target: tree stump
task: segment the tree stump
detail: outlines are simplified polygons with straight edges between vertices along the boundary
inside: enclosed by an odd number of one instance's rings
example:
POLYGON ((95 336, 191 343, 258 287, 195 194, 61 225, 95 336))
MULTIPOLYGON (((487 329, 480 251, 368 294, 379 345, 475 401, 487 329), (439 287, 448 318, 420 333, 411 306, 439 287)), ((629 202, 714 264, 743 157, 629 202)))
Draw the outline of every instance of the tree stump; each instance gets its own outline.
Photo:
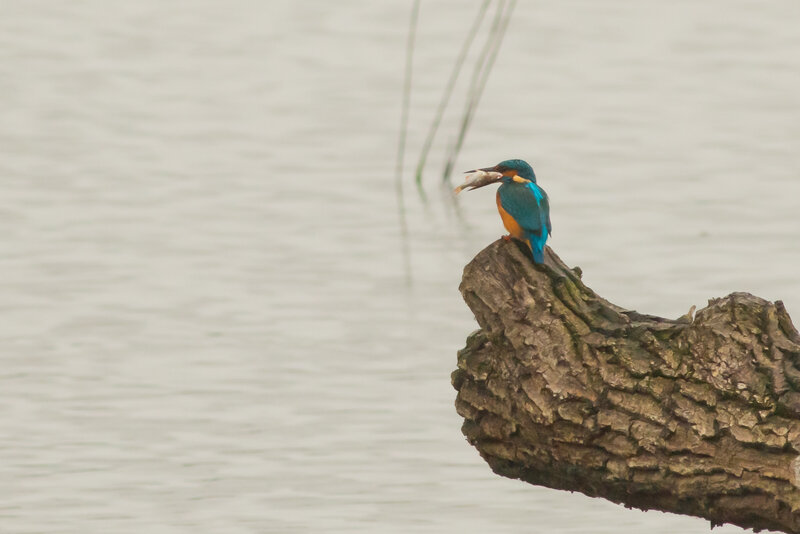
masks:
POLYGON ((773 303, 743 292, 710 301, 707 307, 674 320, 631 312, 604 300, 581 282, 579 269, 569 269, 548 247, 544 265, 534 265, 528 252, 517 243, 499 240, 482 251, 466 266, 460 290, 480 325, 458 354, 458 368, 452 375, 458 413, 464 418, 462 432, 497 474, 552 488, 575 491, 645 510, 653 509, 707 518, 713 526, 727 522, 747 528, 800 532, 800 337, 781 301, 773 303))

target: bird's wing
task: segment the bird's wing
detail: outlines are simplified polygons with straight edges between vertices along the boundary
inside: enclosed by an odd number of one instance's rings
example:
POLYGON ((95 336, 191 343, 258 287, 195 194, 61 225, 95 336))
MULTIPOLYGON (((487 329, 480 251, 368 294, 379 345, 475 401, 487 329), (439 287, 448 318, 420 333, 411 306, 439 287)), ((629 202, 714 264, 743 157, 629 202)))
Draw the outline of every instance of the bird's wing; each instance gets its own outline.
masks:
POLYGON ((546 193, 542 189, 538 189, 541 191, 543 198, 540 204, 546 219, 546 227, 548 235, 552 235, 552 226, 550 218, 549 199, 546 193))
POLYGON ((503 209, 509 213, 525 231, 540 237, 543 226, 550 232, 549 215, 549 204, 546 196, 543 191, 531 182, 521 187, 508 187, 500 189, 500 198, 503 209))

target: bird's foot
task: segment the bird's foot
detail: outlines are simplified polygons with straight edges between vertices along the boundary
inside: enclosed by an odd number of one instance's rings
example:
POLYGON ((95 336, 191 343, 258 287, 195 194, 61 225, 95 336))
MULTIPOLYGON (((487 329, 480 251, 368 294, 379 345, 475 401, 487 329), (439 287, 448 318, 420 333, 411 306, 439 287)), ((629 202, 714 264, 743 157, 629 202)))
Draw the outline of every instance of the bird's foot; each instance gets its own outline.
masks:
POLYGON ((501 238, 502 240, 508 242, 511 240, 511 235, 509 234, 501 236, 501 238))

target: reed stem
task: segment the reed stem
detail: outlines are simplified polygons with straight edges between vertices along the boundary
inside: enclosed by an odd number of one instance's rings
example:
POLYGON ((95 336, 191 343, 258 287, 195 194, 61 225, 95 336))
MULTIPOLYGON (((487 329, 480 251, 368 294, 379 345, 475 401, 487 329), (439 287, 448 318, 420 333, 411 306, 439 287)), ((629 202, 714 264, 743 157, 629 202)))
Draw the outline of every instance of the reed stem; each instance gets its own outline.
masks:
POLYGON ((412 7, 406 51, 406 57, 403 92, 401 113, 400 128, 397 153, 395 179, 395 186, 402 243, 401 247, 405 271, 406 283, 410 286, 412 281, 410 251, 410 244, 403 189, 403 169, 408 123, 411 89, 414 44, 420 4, 420 0, 415 0, 412 7))
POLYGON ((442 178, 445 183, 449 182, 456 159, 462 147, 468 130, 496 59, 512 15, 517 0, 510 0, 506 6, 505 0, 501 0, 498 4, 490 32, 472 75, 467 101, 463 115, 460 129, 455 143, 449 154, 442 178))
POLYGON ((452 70, 446 86, 425 140, 415 173, 415 181, 420 196, 425 203, 427 199, 422 183, 422 175, 426 161, 445 111, 449 103, 454 88, 468 53, 483 21, 491 0, 484 0, 480 7, 471 27, 468 32, 452 70))

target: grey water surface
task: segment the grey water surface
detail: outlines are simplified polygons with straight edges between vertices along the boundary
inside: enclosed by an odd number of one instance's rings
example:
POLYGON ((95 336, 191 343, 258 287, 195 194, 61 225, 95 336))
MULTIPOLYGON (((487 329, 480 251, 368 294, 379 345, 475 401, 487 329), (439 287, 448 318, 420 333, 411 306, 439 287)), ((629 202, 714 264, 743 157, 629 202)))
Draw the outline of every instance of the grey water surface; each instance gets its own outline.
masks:
MULTIPOLYGON (((429 122, 478 2, 421 2, 404 185, 411 271, 405 271, 393 176, 409 2, 325 1, 3 0, 0 21, 0 233, 0 532, 7 533, 444 533, 704 533, 710 526, 703 520, 627 509, 599 500, 496 477, 462 437, 449 376, 465 337, 478 326, 457 291, 463 265, 503 232, 490 188, 462 195, 460 218, 438 185, 446 148, 453 140, 470 72, 465 72, 424 176, 430 204, 421 203, 410 176, 429 122)), ((800 4, 794 0, 622 1, 520 2, 456 168, 462 171, 517 156, 531 161, 552 201, 553 248, 570 265, 581 265, 588 285, 619 305, 672 318, 736 289, 783 301, 800 320, 800 4)))

